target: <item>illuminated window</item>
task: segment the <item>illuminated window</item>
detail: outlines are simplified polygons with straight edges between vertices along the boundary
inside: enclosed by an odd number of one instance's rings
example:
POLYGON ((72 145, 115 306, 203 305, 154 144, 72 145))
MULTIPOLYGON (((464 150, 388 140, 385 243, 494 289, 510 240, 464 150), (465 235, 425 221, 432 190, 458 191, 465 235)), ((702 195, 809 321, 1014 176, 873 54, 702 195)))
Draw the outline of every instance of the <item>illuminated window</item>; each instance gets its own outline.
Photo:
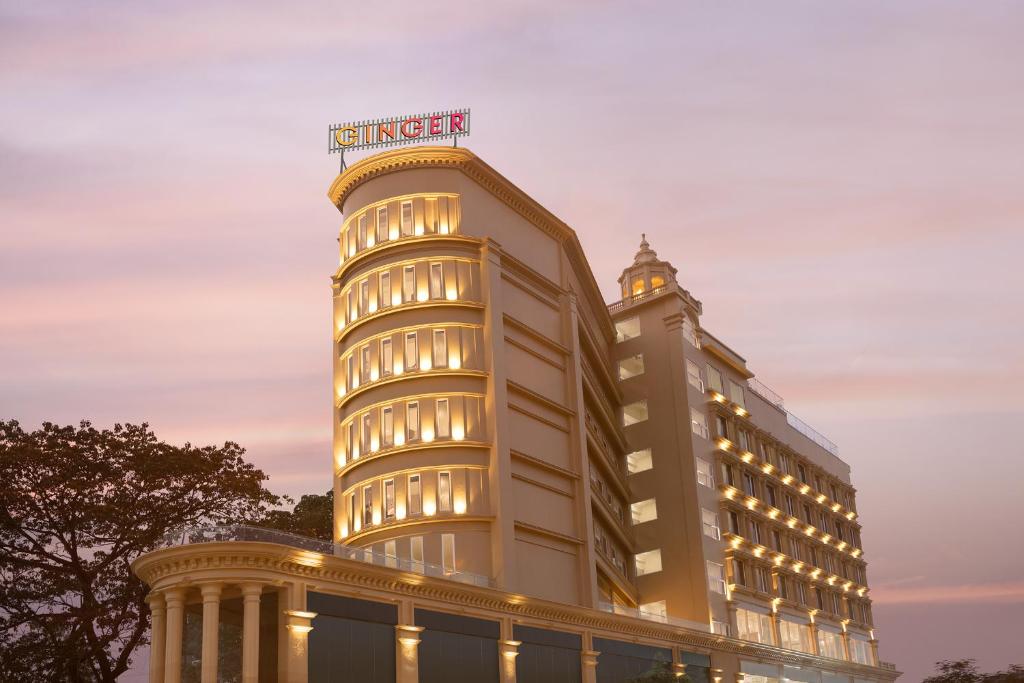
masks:
POLYGON ((445 330, 433 330, 432 359, 433 368, 447 368, 448 352, 446 334, 445 330))
POLYGON ((354 531, 357 518, 357 495, 354 491, 349 498, 349 521, 350 531, 354 531))
POLYGON ((391 447, 394 442, 394 431, 393 408, 389 406, 382 409, 381 422, 381 434, 382 446, 387 447, 391 447))
POLYGON ((422 511, 422 498, 421 479, 419 474, 409 475, 408 484, 408 510, 409 514, 420 514, 422 511))
POLYGON ((629 474, 633 474, 647 470, 652 469, 653 465, 651 451, 650 447, 630 453, 626 455, 627 467, 629 474))
POLYGON ((444 298, 444 288, 443 269, 441 263, 431 263, 429 267, 430 280, 429 285, 431 299, 440 299, 444 298))
POLYGON ((386 206, 382 206, 377 208, 376 214, 377 218, 377 235, 383 234, 388 235, 388 211, 386 206))
POLYGON ((694 408, 691 407, 691 429, 693 433, 705 439, 709 437, 707 424, 705 415, 694 408))
POLYGON ((618 361, 618 376, 619 380, 625 380, 639 375, 644 373, 644 361, 642 353, 618 361))
POLYGON ((623 406, 623 425, 628 426, 648 419, 648 410, 647 401, 643 400, 623 406))
POLYGON ((744 430, 740 429, 738 432, 738 436, 739 448, 744 451, 750 451, 750 438, 748 432, 744 430))
POLYGON ((656 500, 652 498, 643 501, 639 501, 631 504, 632 524, 639 524, 657 519, 657 513, 656 500))
POLYGON ((416 331, 405 333, 405 342, 404 361, 406 370, 410 370, 415 369, 418 365, 418 350, 417 335, 416 331))
POLYGON ((362 453, 369 453, 371 446, 371 416, 369 412, 365 412, 361 417, 360 449, 362 453))
POLYGON ((414 234, 413 213, 413 206, 411 201, 406 201, 401 203, 401 236, 410 236, 414 234))
POLYGON ((723 565, 712 561, 706 561, 706 567, 709 590, 715 593, 722 594, 726 594, 726 585, 723 565))
POLYGON ((367 218, 365 213, 358 218, 357 247, 360 250, 365 249, 367 244, 367 218))
POLYGON ((806 587, 804 583, 800 582, 796 582, 796 595, 797 601, 801 604, 807 604, 806 591, 806 587))
POLYGON ((395 518, 395 483, 394 479, 388 479, 383 481, 384 493, 384 514, 385 518, 390 520, 395 518))
POLYGON ((717 540, 721 540, 721 532, 717 513, 713 511, 702 508, 701 512, 702 516, 702 530, 704 535, 717 540))
POLYGON ((635 554, 635 561, 636 575, 640 576, 657 572, 662 571, 662 561, 660 549, 648 551, 635 554))
POLYGON ((819 627, 817 633, 820 656, 836 659, 845 659, 840 633, 828 630, 824 627, 819 627))
POLYGON ((724 389, 722 376, 719 370, 710 365, 707 365, 707 372, 708 384, 711 389, 721 394, 724 394, 724 389))
POLYGON ((395 568, 398 566, 398 560, 396 544, 396 540, 389 540, 384 543, 385 566, 395 568))
POLYGON ((745 492, 748 496, 755 497, 757 496, 756 485, 754 478, 749 472, 743 471, 743 487, 745 492))
POLYGON ((410 559, 412 564, 411 571, 422 573, 424 570, 423 536, 415 536, 410 538, 410 559))
POLYGON ((771 582, 768 572, 768 570, 763 567, 757 567, 755 570, 755 576, 757 585, 756 587, 759 592, 764 593, 770 593, 772 589, 771 582))
POLYGON ((381 375, 386 377, 391 375, 393 371, 393 363, 392 340, 390 337, 382 338, 380 349, 381 375))
POLYGON ((871 653, 870 644, 863 636, 859 637, 852 634, 849 641, 850 647, 850 659, 857 663, 871 665, 873 661, 871 653))
POLYGON ((742 386, 734 381, 730 380, 729 384, 730 386, 730 400, 741 408, 745 408, 744 393, 742 386))
POLYGON ((763 644, 773 644, 771 617, 765 613, 761 613, 739 607, 736 611, 737 625, 737 634, 739 638, 763 644))
POLYGON ((378 296, 379 294, 379 307, 384 308, 391 306, 391 282, 390 271, 383 271, 380 275, 378 296))
POLYGON ((666 601, 662 600, 660 601, 652 602, 639 605, 639 615, 643 618, 663 622, 667 622, 667 608, 666 601))
POLYGON ((643 293, 645 289, 643 278, 633 280, 631 289, 633 296, 638 295, 643 293))
POLYGON ((711 625, 712 633, 721 635, 729 636, 729 625, 725 622, 715 620, 711 620, 711 625))
POLYGON ((407 404, 406 411, 406 432, 407 440, 412 441, 419 439, 420 427, 419 405, 417 401, 412 401, 407 404))
POLYGON ((727 513, 728 530, 734 534, 741 534, 739 518, 737 513, 732 510, 728 510, 727 513))
POLYGON ((704 392, 704 384, 700 372, 699 366, 691 360, 687 359, 686 364, 687 377, 689 384, 697 389, 702 393, 704 392))
POLYGON ((442 535, 442 569, 445 575, 449 575, 455 573, 456 569, 455 546, 455 541, 454 534, 446 533, 442 535))
POLYGON ((714 418, 716 426, 716 435, 722 437, 728 438, 728 422, 724 416, 716 414, 714 418))
POLYGON ((368 311, 369 299, 369 283, 368 279, 364 279, 359 284, 358 311, 359 315, 363 315, 368 311))
POLYGON ((360 382, 365 383, 369 381, 371 374, 370 349, 369 345, 364 345, 360 350, 360 382))
POLYGON ((778 496, 777 491, 775 487, 770 485, 766 485, 766 490, 768 502, 772 507, 778 508, 778 496))
POLYGON ((373 488, 372 485, 363 487, 363 526, 368 526, 373 524, 373 488))
POLYGON ((438 484, 438 512, 451 512, 452 508, 452 497, 451 476, 451 472, 440 472, 438 484))
POLYGON ((652 275, 651 280, 651 284, 652 288, 658 288, 664 286, 665 280, 662 275, 652 275))
POLYGON ((697 480, 699 484, 711 488, 715 487, 714 476, 712 466, 708 461, 698 457, 696 461, 697 480))
POLYGON ((355 430, 356 426, 354 420, 348 423, 346 433, 347 452, 351 459, 355 457, 354 449, 355 445, 355 430))
POLYGON ((811 647, 807 624, 798 623, 785 618, 779 618, 779 627, 781 638, 781 647, 786 649, 795 650, 807 653, 811 652, 811 647))
POLYGON ((416 300, 416 281, 415 266, 409 265, 403 267, 403 302, 412 302, 416 300))
POLYGON ((350 322, 357 317, 354 307, 354 287, 350 287, 346 296, 346 313, 348 322, 350 322))
POLYGON ((776 530, 772 530, 771 534, 772 536, 772 541, 774 549, 780 552, 785 552, 785 548, 783 546, 784 539, 783 538, 780 531, 776 530))
POLYGON ((436 436, 439 438, 448 438, 450 435, 450 425, 449 402, 445 397, 445 399, 436 399, 435 408, 436 436))
POLYGON ((355 356, 354 352, 349 354, 346 360, 347 371, 346 374, 346 384, 349 391, 357 386, 355 368, 355 356))
POLYGON ((638 316, 626 319, 615 322, 616 336, 616 342, 622 342, 640 336, 640 325, 638 316))

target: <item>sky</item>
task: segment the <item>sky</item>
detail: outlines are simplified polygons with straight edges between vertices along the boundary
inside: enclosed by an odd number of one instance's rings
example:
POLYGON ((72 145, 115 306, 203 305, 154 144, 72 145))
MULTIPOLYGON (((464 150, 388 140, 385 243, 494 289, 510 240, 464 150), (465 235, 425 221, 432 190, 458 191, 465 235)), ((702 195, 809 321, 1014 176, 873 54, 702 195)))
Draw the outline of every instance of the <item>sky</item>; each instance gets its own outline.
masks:
POLYGON ((334 2, 0 2, 0 416, 33 427, 44 421, 147 422, 167 441, 202 443, 240 442, 281 494, 321 493, 330 487, 331 383, 330 275, 337 265, 338 212, 325 196, 338 164, 325 150, 326 126, 333 122, 471 106, 474 130, 465 144, 576 230, 608 301, 617 300, 616 279, 637 248, 641 231, 704 306, 703 325, 745 357, 758 378, 784 397, 788 408, 837 443, 854 474, 882 657, 919 682, 939 659, 975 657, 986 671, 1024 662, 1024 546, 1019 522, 1024 510, 1024 92, 1024 3, 993 0, 795 0, 716 2, 334 2))

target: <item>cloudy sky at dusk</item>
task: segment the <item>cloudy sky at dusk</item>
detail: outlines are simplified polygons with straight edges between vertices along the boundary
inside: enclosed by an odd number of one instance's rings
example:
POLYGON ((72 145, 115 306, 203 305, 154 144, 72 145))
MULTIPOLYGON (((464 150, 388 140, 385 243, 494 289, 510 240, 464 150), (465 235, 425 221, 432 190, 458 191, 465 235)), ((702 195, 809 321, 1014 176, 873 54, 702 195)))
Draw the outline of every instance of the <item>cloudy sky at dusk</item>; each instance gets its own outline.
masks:
POLYGON ((328 122, 469 105, 475 121, 467 146, 576 229, 609 302, 617 298, 615 281, 645 231, 653 247, 678 268, 681 282, 704 303, 703 325, 736 349, 794 412, 838 443, 857 486, 882 656, 918 682, 939 658, 976 657, 988 670, 1024 662, 1024 549, 1020 527, 1024 470, 1024 3, 890 0, 735 2, 392 2, 388 3, 270 2, 0 2, 0 416, 24 423, 147 421, 168 441, 241 442, 280 493, 324 492, 330 485, 331 378, 330 275, 337 264, 338 213, 324 195, 338 168, 324 148, 328 122))

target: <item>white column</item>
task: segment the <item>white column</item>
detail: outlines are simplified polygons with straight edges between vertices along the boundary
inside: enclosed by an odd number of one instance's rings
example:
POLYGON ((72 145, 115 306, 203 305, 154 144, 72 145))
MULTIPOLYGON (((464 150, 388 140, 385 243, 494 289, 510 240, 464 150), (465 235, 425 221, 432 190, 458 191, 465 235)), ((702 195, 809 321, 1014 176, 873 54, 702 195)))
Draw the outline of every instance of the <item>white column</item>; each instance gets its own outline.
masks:
POLYGON ((582 683, 596 683, 597 679, 596 673, 597 669, 599 652, 592 650, 583 650, 581 653, 582 669, 582 683))
POLYGON ((242 683, 258 683, 259 671, 260 603, 262 585, 257 583, 248 583, 241 586, 243 598, 243 626, 242 649, 242 683))
POLYGON ((500 679, 501 683, 516 683, 516 658, 518 655, 518 648, 521 642, 513 640, 505 640, 499 642, 499 651, 500 679))
POLYGON ((202 633, 201 670, 201 683, 217 683, 218 677, 218 662, 219 658, 218 649, 220 598, 222 588, 220 583, 201 585, 203 609, 202 633))
POLYGON ((165 590, 166 610, 166 647, 164 655, 165 664, 163 682, 168 683, 180 683, 182 670, 182 648, 184 617, 184 605, 185 589, 181 587, 176 587, 165 590))
POLYGON ((151 593, 147 598, 151 613, 151 642, 149 666, 149 683, 163 683, 165 662, 164 658, 166 643, 166 603, 163 595, 159 593, 151 593))
POLYGON ((298 610, 287 610, 283 612, 286 617, 285 627, 287 634, 285 653, 279 650, 279 659, 284 659, 287 683, 308 683, 308 633, 313 630, 312 621, 318 613, 298 610))
POLYGON ((396 625, 396 640, 397 644, 396 653, 397 662, 396 677, 396 683, 418 683, 418 646, 420 642, 420 634, 425 627, 409 625, 396 625))

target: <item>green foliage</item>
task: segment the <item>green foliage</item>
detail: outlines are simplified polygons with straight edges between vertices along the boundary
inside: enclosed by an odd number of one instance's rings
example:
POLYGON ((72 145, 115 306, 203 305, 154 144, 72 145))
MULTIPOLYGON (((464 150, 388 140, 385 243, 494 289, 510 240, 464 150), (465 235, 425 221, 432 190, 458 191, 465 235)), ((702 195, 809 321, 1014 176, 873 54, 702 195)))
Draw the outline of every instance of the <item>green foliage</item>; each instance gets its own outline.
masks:
POLYGON ((323 495, 310 494, 302 496, 292 511, 280 510, 272 510, 259 522, 259 526, 287 532, 302 536, 330 541, 333 540, 333 519, 334 497, 333 490, 329 490, 323 495))
POLYGON ((115 425, 112 430, 97 430, 85 421, 78 428, 44 423, 38 431, 25 432, 16 421, 0 422, 0 580, 0 681, 112 681, 130 668, 134 651, 146 642, 149 620, 145 585, 130 572, 130 561, 159 545, 167 531, 194 524, 256 521, 281 500, 263 487, 266 475, 243 459, 244 449, 231 442, 218 447, 175 446, 159 441, 147 425, 115 425))
POLYGON ((991 673, 983 673, 979 671, 975 660, 971 659, 945 660, 936 663, 936 674, 925 679, 924 683, 1024 683, 1024 667, 1017 665, 1011 665, 1008 670, 991 673))

